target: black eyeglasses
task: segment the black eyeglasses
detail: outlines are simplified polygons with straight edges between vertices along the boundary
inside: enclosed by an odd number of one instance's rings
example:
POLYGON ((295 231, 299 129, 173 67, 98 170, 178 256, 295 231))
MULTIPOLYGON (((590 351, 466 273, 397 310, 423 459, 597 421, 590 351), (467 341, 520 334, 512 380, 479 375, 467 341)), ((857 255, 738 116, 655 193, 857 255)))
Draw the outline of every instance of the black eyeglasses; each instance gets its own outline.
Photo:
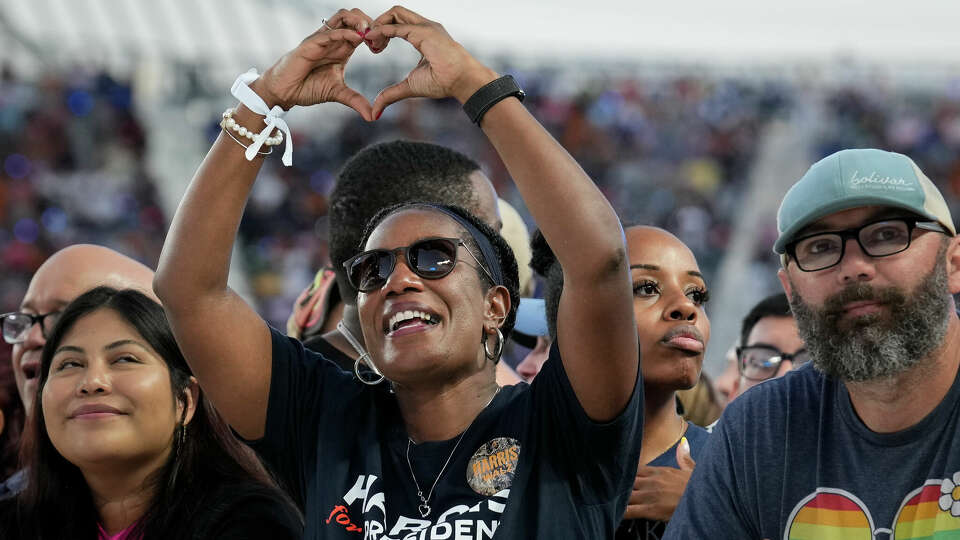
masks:
POLYGON ((793 362, 794 368, 809 362, 810 356, 806 349, 801 349, 792 354, 784 353, 773 346, 761 345, 740 347, 736 348, 740 373, 743 377, 753 381, 763 381, 774 377, 778 372, 783 361, 788 360, 793 362))
POLYGON ((795 240, 786 246, 786 252, 794 259, 801 270, 808 272, 822 270, 836 265, 842 260, 848 238, 855 238, 863 252, 872 257, 885 257, 904 251, 910 246, 912 233, 915 228, 943 233, 948 232, 940 223, 912 218, 893 218, 869 223, 857 228, 812 234, 795 240))
MULTIPOLYGON (((367 293, 381 288, 395 269, 398 253, 404 254, 406 263, 409 269, 419 276, 426 279, 440 279, 451 273, 457 263, 458 246, 467 246, 460 238, 426 238, 404 247, 399 247, 391 250, 383 249, 369 250, 352 257, 343 263, 351 286, 361 292, 367 293)), ((466 251, 492 283, 496 283, 490 273, 471 251, 467 247, 466 251)))
POLYGON ((47 340, 62 311, 55 311, 44 314, 36 315, 20 312, 11 312, 0 315, 0 325, 4 341, 10 344, 16 344, 24 342, 30 329, 34 324, 40 323, 42 336, 47 340))

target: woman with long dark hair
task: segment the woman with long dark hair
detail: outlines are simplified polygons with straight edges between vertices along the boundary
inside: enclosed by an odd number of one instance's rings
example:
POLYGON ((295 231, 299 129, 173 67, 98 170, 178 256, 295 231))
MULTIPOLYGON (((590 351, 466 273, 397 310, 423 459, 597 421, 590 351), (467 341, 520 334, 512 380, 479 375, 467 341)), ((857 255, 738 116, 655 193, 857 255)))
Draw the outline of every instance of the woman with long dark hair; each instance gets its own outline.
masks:
POLYGON ((23 453, 29 469, 26 490, 6 504, 4 539, 108 539, 112 540, 300 538, 301 528, 298 512, 273 483, 251 451, 238 442, 199 389, 173 337, 161 306, 138 291, 98 287, 78 297, 64 310, 43 351, 37 398, 27 427, 23 453))
POLYGON ((242 74, 233 87, 243 105, 224 113, 223 130, 192 181, 170 228, 154 284, 181 346, 202 385, 235 430, 253 443, 305 510, 307 538, 363 539, 610 538, 624 511, 639 456, 641 412, 637 341, 623 233, 617 216, 590 178, 521 104, 522 93, 512 77, 502 77, 476 60, 437 23, 397 6, 373 20, 359 10, 341 10, 261 76, 242 74), (359 291, 357 305, 366 351, 362 359, 385 380, 370 387, 269 327, 227 284, 231 248, 246 200, 263 160, 257 146, 281 140, 270 132, 282 109, 334 101, 350 105, 371 122, 390 104, 408 97, 455 98, 496 148, 543 233, 552 241, 567 282, 560 304, 558 340, 546 367, 532 385, 497 386, 495 372, 501 349, 513 325, 518 299, 516 261, 502 237, 465 209, 417 202, 387 209, 372 219, 361 244, 345 266, 351 285, 359 291), (411 43, 424 57, 404 80, 383 90, 372 105, 343 82, 346 61, 364 41, 376 53, 394 38, 411 43))

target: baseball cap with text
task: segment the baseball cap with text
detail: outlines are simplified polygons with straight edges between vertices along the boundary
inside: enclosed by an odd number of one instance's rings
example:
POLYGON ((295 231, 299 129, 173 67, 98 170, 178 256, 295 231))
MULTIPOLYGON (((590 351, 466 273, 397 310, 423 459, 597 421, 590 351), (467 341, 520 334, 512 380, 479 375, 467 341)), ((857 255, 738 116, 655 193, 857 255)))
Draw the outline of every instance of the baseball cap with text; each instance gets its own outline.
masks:
POLYGON ((818 161, 792 186, 783 199, 777 215, 779 236, 774 245, 774 253, 785 254, 785 246, 803 229, 822 217, 848 209, 867 206, 881 206, 901 208, 939 223, 947 229, 951 235, 956 235, 956 230, 948 207, 941 193, 909 157, 901 154, 874 149, 850 149, 837 152, 818 161))

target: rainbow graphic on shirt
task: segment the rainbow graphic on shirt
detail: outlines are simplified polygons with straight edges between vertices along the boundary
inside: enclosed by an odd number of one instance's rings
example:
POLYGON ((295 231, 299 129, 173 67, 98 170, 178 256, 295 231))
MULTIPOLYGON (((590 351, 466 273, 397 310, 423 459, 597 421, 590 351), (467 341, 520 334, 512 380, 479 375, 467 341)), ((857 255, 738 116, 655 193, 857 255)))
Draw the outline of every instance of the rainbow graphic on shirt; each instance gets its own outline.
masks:
POLYGON ((954 499, 960 497, 960 492, 942 493, 943 481, 932 481, 908 495, 897 516, 894 526, 894 537, 898 540, 937 540, 960 539, 960 518, 954 516, 948 511, 944 511, 939 502, 942 496, 947 495, 954 499))
POLYGON ((873 540, 877 538, 889 538, 893 540, 960 540, 960 470, 951 477, 944 479, 929 479, 920 487, 910 492, 903 500, 890 529, 876 528, 871 513, 859 497, 847 491, 831 488, 819 488, 798 503, 789 517, 782 540, 873 540))
POLYGON ((822 488, 799 504, 791 517, 786 538, 790 540, 873 540, 873 527, 867 510, 861 501, 850 494, 826 488, 822 488))

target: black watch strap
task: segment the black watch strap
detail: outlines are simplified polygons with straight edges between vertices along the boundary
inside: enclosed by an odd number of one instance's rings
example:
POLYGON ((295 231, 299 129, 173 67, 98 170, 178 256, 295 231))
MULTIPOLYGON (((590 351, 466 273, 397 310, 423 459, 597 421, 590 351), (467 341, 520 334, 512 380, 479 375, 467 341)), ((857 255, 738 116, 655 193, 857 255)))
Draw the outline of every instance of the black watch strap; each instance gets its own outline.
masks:
POLYGON ((484 115, 492 106, 509 97, 516 97, 522 102, 526 95, 511 75, 506 75, 491 82, 477 90, 463 105, 463 109, 472 122, 479 125, 484 115))

